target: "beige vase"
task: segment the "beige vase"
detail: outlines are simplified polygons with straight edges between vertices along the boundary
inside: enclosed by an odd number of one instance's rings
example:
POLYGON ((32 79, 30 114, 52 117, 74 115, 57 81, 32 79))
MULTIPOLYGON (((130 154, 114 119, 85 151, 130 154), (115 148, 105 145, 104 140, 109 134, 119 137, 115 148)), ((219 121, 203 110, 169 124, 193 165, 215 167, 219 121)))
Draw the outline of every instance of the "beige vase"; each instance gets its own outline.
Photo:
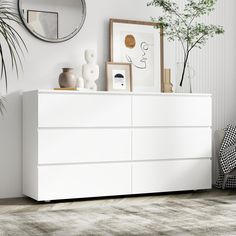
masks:
POLYGON ((62 68, 63 72, 60 74, 59 79, 59 84, 61 88, 75 88, 77 84, 77 79, 73 68, 62 68))

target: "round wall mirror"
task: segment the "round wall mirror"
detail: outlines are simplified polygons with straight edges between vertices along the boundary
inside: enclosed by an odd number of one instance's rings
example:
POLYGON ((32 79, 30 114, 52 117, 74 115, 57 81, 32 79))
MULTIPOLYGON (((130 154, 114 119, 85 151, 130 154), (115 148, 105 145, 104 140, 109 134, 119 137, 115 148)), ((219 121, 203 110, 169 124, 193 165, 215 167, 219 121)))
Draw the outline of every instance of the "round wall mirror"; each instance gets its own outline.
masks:
POLYGON ((79 32, 82 27, 85 20, 86 14, 86 7, 85 0, 18 0, 18 5, 19 13, 23 22, 26 27, 33 35, 42 40, 49 42, 60 42, 65 41, 75 36, 79 32))

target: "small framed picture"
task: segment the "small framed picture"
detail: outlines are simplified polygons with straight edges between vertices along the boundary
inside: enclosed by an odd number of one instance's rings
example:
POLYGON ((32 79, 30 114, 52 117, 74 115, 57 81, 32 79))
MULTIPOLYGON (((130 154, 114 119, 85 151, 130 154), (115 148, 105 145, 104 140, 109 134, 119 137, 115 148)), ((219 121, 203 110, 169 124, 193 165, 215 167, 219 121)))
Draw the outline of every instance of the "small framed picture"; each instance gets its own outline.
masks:
POLYGON ((119 63, 107 62, 106 64, 106 68, 107 86, 107 90, 110 91, 131 92, 132 90, 132 68, 130 63, 119 63))

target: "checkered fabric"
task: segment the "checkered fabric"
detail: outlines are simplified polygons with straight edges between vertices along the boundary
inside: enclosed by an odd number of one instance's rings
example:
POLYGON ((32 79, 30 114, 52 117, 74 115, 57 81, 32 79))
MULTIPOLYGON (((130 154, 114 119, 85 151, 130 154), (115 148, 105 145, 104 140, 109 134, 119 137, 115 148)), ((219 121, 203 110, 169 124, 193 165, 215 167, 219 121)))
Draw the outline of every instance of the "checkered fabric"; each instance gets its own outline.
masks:
POLYGON ((223 149, 220 153, 220 162, 223 173, 226 174, 230 173, 236 166, 236 145, 231 145, 233 146, 223 149))
MULTIPOLYGON (((226 184, 226 188, 236 188, 236 176, 232 176, 234 177, 229 177, 227 180, 226 184)), ((215 186, 218 188, 222 188, 224 176, 224 173, 223 175, 221 171, 218 176, 218 178, 215 186)))
MULTIPOLYGON (((218 181, 217 179, 216 187, 222 188, 222 182, 223 184, 224 175, 229 173, 234 169, 236 168, 236 126, 230 125, 229 124, 225 130, 225 136, 220 149, 219 156, 220 167, 218 181)), ((226 185, 227 188, 235 188, 236 186, 236 177, 232 177, 228 178, 226 185)))
POLYGON ((228 125, 226 129, 225 130, 225 136, 220 149, 220 153, 225 149, 230 147, 236 144, 236 126, 232 125, 228 125))

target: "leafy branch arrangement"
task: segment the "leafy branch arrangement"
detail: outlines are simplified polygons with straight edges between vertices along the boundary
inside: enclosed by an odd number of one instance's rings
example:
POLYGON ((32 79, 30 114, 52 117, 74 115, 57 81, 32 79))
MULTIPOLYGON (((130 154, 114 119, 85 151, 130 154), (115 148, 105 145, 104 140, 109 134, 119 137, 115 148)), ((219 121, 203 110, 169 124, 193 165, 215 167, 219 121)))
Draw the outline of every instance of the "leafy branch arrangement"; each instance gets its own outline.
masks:
MULTIPOLYGON (((8 1, 0 0, 0 58, 1 68, 0 77, 5 80, 5 87, 7 92, 8 84, 8 75, 7 77, 8 70, 8 66, 7 59, 10 58, 11 69, 16 72, 17 78, 19 74, 19 68, 23 70, 21 55, 23 55, 25 49, 27 52, 27 47, 19 33, 15 29, 13 26, 15 24, 22 25, 21 21, 16 8, 13 3, 8 1)), ((5 108, 4 103, 5 99, 0 96, 0 112, 2 115, 5 108)))
POLYGON ((168 0, 154 0, 146 4, 150 6, 160 7, 163 11, 164 15, 158 18, 151 18, 155 22, 159 22, 164 29, 165 34, 169 41, 173 41, 178 40, 181 44, 183 50, 184 60, 182 74, 180 84, 181 88, 182 87, 187 64, 189 57, 191 51, 196 47, 201 49, 206 43, 209 38, 215 35, 224 33, 224 30, 222 26, 211 25, 213 24, 208 25, 201 23, 197 21, 201 16, 206 15, 213 11, 217 0, 186 0, 182 11, 175 1, 168 0))

